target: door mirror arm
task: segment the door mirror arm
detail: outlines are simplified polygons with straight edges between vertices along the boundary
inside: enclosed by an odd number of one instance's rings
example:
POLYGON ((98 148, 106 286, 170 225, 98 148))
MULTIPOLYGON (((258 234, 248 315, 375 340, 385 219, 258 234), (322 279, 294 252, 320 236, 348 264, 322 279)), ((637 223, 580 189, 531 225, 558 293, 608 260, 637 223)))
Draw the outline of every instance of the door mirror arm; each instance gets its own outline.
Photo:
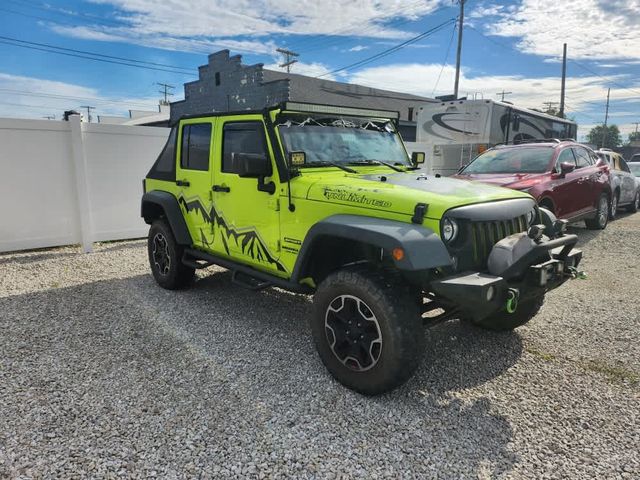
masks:
POLYGON ((276 190, 276 186, 274 182, 273 181, 267 182, 265 184, 265 176, 262 175, 258 177, 258 191, 269 193, 270 195, 274 194, 276 190))

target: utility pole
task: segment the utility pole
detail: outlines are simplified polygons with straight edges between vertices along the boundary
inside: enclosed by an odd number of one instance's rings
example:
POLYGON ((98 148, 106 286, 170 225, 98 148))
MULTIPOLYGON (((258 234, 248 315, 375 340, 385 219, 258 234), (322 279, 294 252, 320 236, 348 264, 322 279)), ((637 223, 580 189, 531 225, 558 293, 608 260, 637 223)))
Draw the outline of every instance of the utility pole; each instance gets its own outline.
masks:
POLYGON ((568 44, 564 43, 563 48, 563 59, 562 70, 561 93, 559 115, 563 119, 565 116, 565 96, 566 74, 567 52, 567 45, 568 44))
POLYGON ((169 90, 174 90, 175 86, 169 84, 156 82, 158 83, 155 84, 164 88, 158 92, 162 94, 163 94, 164 99, 160 101, 162 105, 167 105, 169 104, 168 99, 169 96, 173 96, 174 94, 169 90))
POLYGON ((80 108, 88 110, 87 111, 87 122, 90 123, 92 118, 91 115, 91 110, 93 110, 97 107, 91 106, 80 106, 80 108))
POLYGON ((501 96, 501 101, 505 102, 504 101, 505 95, 509 95, 514 93, 512 92, 505 92, 503 88, 503 91, 496 94, 497 96, 501 96))
POLYGON ((605 144, 605 140, 607 135, 607 128, 608 116, 609 108, 610 92, 610 88, 608 88, 607 100, 606 104, 605 117, 603 128, 603 133, 602 137, 601 148, 604 148, 605 144))
POLYGON ((543 102, 543 106, 544 104, 546 107, 545 113, 550 114, 549 111, 550 113, 553 109, 553 106, 559 104, 558 102, 554 102, 548 101, 550 102, 543 102))
POLYGON ((286 68, 287 73, 290 73, 291 67, 294 63, 299 62, 293 58, 299 56, 298 53, 285 49, 281 48, 277 48, 276 51, 284 55, 285 62, 279 65, 280 68, 286 68))
POLYGON ((454 91, 454 96, 456 99, 458 98, 459 86, 460 66, 461 62, 461 54, 463 34, 464 16, 464 10, 465 0, 457 0, 460 4, 460 10, 458 32, 458 43, 457 47, 456 68, 455 80, 454 91))
POLYGON ((640 122, 632 122, 632 125, 635 125, 636 129, 635 127, 635 133, 638 134, 638 128, 640 124, 640 122))

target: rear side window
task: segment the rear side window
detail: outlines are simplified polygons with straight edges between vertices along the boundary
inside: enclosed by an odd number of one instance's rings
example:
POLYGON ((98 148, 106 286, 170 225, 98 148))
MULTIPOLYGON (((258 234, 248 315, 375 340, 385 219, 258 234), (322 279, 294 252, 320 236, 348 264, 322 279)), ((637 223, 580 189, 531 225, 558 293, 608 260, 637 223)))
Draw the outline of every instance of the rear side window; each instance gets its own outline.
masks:
POLYGON ((631 172, 626 162, 623 158, 620 158, 620 164, 621 170, 625 171, 626 172, 631 173, 631 172))
POLYGON ((204 123, 202 124, 190 124, 183 127, 182 133, 181 166, 184 169, 197 170, 205 171, 209 169, 209 165, 211 138, 211 123, 204 123))
POLYGON ((222 172, 229 173, 238 173, 234 160, 235 155, 242 153, 249 154, 257 154, 264 155, 267 162, 270 162, 267 152, 264 128, 262 122, 243 122, 239 123, 228 123, 224 125, 223 134, 223 147, 222 172))
POLYGON ((577 168, 581 168, 586 167, 591 165, 592 163, 589 157, 587 150, 580 148, 574 148, 574 153, 576 158, 576 162, 577 168))
POLYGON ((175 181, 176 177, 176 146, 177 128, 173 127, 170 133, 166 144, 151 169, 147 175, 147 178, 170 181, 175 181))

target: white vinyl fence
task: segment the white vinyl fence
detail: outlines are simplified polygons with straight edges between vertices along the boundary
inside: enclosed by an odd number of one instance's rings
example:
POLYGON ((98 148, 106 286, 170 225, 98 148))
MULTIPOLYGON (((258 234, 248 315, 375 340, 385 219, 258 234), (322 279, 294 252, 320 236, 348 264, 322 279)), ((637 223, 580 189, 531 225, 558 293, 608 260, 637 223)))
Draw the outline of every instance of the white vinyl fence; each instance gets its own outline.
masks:
POLYGON ((92 242, 142 237, 146 234, 146 226, 140 216, 140 200, 142 193, 142 180, 165 144, 170 129, 163 128, 81 123, 79 116, 73 115, 69 121, 27 120, 0 118, 0 252, 21 250, 81 243, 84 251, 91 251, 92 242))

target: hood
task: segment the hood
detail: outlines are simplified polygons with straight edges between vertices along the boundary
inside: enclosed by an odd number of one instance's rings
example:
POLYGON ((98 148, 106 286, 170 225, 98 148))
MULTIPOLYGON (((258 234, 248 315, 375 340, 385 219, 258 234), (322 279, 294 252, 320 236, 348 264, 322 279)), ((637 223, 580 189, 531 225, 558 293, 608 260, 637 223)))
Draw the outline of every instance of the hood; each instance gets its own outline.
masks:
POLYGON ((539 174, 541 173, 517 173, 513 174, 458 174, 454 178, 478 181, 488 184, 501 186, 516 189, 522 189, 529 188, 538 183, 546 178, 545 173, 539 174))
POLYGON ((421 203, 428 204, 427 217, 438 219, 450 208, 484 202, 517 198, 530 198, 527 194, 486 184, 444 177, 437 177, 416 172, 386 173, 371 174, 341 174, 301 176, 298 180, 305 180, 298 185, 303 188, 296 189, 297 196, 302 196, 310 200, 328 202, 412 215, 416 204, 421 203), (311 181, 307 188, 302 187, 306 181, 311 181))

